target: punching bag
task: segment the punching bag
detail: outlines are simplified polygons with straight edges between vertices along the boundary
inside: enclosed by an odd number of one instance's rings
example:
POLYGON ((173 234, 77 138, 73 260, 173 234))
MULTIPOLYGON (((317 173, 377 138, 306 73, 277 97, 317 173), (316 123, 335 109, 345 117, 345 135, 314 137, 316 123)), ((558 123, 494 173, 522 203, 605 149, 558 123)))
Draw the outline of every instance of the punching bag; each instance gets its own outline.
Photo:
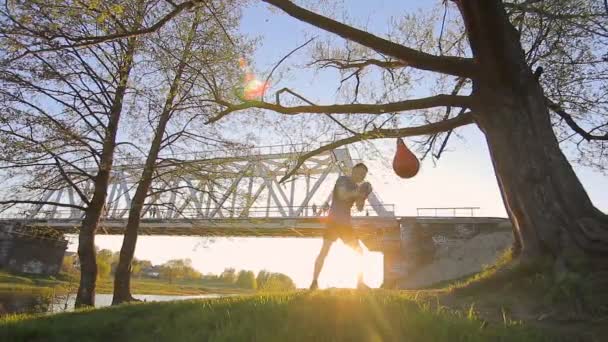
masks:
POLYGON ((399 177, 404 178, 409 178, 413 177, 418 173, 420 165, 419 161, 415 155, 409 150, 402 139, 398 137, 396 151, 393 162, 393 167, 394 171, 399 177))

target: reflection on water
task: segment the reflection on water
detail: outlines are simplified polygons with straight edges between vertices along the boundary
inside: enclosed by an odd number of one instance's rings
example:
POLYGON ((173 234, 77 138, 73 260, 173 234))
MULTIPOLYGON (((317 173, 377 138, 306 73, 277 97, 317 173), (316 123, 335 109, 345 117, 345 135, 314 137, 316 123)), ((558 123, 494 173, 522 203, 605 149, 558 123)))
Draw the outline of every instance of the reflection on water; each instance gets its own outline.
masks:
POLYGON ((49 311, 52 297, 48 294, 42 293, 37 293, 33 294, 31 293, 11 292, 13 293, 5 292, 0 292, 0 316, 5 314, 16 313, 40 313, 49 311))
MULTIPOLYGON (((57 295, 53 296, 48 294, 32 293, 16 293, 0 292, 0 315, 14 313, 54 313, 74 310, 75 300, 75 294, 65 295, 57 295)), ((183 300, 201 298, 216 298, 226 295, 214 294, 206 294, 202 295, 182 296, 158 295, 134 295, 134 297, 143 301, 162 301, 183 300)), ((96 294, 95 307, 101 307, 110 306, 112 301, 112 294, 96 294)))

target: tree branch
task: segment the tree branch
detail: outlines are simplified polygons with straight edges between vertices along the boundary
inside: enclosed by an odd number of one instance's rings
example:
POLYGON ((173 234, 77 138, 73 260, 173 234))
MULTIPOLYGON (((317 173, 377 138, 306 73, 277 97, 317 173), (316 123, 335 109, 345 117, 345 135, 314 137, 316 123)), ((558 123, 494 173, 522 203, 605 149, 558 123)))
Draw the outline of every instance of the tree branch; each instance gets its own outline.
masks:
MULTIPOLYGON (((317 37, 312 37, 304 43, 293 49, 287 54, 279 60, 271 70, 263 84, 268 85, 273 73, 279 66, 279 65, 293 54, 300 49, 304 47, 314 40, 317 37)), ((264 101, 264 97, 266 88, 263 88, 263 90, 261 96, 261 100, 264 101)))
POLYGON ((608 133, 601 135, 594 135, 589 132, 585 130, 575 122, 572 116, 568 113, 559 105, 547 98, 545 98, 546 103, 548 107, 562 118, 568 125, 572 129, 586 140, 588 141, 595 140, 601 140, 608 141, 608 133))
POLYGON ((80 189, 71 179, 65 171, 60 162, 60 159, 57 157, 55 157, 56 165, 61 175, 64 179, 65 181, 69 183, 70 186, 75 190, 82 201, 84 203, 88 206, 90 203, 87 197, 80 189))
POLYGON ((415 136, 419 135, 434 134, 453 130, 455 128, 469 124, 474 122, 473 116, 473 112, 468 112, 453 118, 438 122, 420 126, 395 129, 376 129, 339 140, 333 142, 311 151, 304 154, 299 157, 295 165, 286 175, 282 177, 279 183, 283 182, 293 175, 297 170, 305 161, 314 156, 333 149, 356 142, 366 140, 401 137, 415 136))
POLYGON ((312 65, 319 64, 321 68, 333 67, 340 70, 351 69, 355 68, 358 69, 362 69, 368 66, 372 66, 372 65, 387 69, 391 69, 395 68, 406 67, 407 63, 400 61, 388 60, 390 61, 384 61, 372 58, 370 59, 352 61, 333 59, 319 59, 309 64, 312 65))
MULTIPOLYGON (((71 37, 62 36, 60 37, 71 43, 63 44, 58 44, 52 47, 35 50, 28 50, 14 58, 9 59, 10 62, 20 59, 30 54, 35 53, 54 51, 70 48, 82 48, 110 41, 138 36, 151 33, 156 31, 163 27, 168 22, 182 12, 191 8, 203 2, 202 0, 190 0, 182 3, 176 6, 168 13, 162 17, 152 25, 142 29, 97 36, 71 37)), ((44 33, 38 32, 36 33, 41 37, 45 37, 44 33)))
POLYGON ((12 205, 19 204, 37 204, 48 205, 73 208, 81 210, 86 210, 86 208, 78 205, 64 203, 54 202, 41 201, 27 200, 11 200, 7 201, 0 201, 0 205, 4 205, 8 204, 12 205))
POLYGON ((476 68, 472 59, 457 57, 431 55, 393 42, 318 14, 301 7, 287 0, 262 0, 282 10, 289 15, 297 19, 308 23, 319 28, 338 35, 345 39, 355 42, 372 49, 380 53, 394 57, 404 62, 409 66, 424 70, 433 71, 458 76, 472 78, 476 72, 476 68))
POLYGON ((442 94, 429 97, 382 104, 348 104, 308 106, 298 106, 288 107, 261 101, 250 101, 235 105, 228 105, 226 109, 222 111, 216 116, 210 119, 207 123, 212 123, 217 121, 229 114, 236 111, 254 108, 271 110, 286 115, 294 115, 306 113, 313 114, 382 114, 409 110, 424 109, 441 106, 464 107, 470 108, 473 102, 469 96, 448 95, 442 94))

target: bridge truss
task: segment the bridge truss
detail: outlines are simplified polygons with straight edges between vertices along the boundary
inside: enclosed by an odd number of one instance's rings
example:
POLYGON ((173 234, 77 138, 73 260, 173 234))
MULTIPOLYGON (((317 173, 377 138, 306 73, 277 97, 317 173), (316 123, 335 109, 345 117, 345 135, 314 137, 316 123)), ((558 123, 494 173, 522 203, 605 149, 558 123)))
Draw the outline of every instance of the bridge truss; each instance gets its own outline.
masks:
MULTIPOLYGON (((291 178, 279 185, 279 179, 292 168, 301 152, 285 151, 244 155, 228 156, 160 164, 142 213, 142 218, 157 219, 210 219, 275 217, 292 218, 311 217, 323 215, 329 204, 334 180, 353 166, 354 162, 347 148, 340 148, 311 158, 305 162, 291 178)), ((122 164, 114 167, 103 219, 123 219, 127 217, 132 197, 142 170, 141 164, 122 164)), ((34 205, 26 213, 26 219, 80 219, 85 213, 75 208, 66 209, 51 205, 34 205)), ((77 205, 84 205, 73 189, 67 186, 44 193, 42 200, 77 205)), ((373 191, 368 198, 369 204, 360 215, 389 217, 394 216, 394 207, 384 204, 373 191)), ((92 181, 83 185, 84 193, 92 193, 92 181)))

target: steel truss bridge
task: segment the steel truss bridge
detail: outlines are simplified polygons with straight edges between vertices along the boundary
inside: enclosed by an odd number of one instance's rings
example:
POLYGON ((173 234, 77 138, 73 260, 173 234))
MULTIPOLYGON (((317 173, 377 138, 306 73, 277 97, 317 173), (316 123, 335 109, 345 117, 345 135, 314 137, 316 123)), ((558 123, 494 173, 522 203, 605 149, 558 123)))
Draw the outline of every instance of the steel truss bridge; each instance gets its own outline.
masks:
MULTIPOLYGON (((335 149, 308 159, 291 177, 280 185, 279 180, 291 169, 302 154, 294 146, 280 145, 256 149, 257 153, 234 151, 233 155, 227 155, 202 158, 192 155, 190 159, 172 164, 160 164, 142 213, 141 233, 145 234, 164 235, 224 235, 271 236, 319 236, 324 230, 323 220, 330 202, 333 185, 338 176, 346 173, 356 162, 346 148, 335 149)), ((125 225, 133 194, 142 171, 142 165, 137 163, 119 163, 113 169, 109 192, 99 232, 111 234, 121 233, 125 225)), ((34 225, 43 225, 71 232, 77 230, 84 215, 82 210, 48 205, 34 205, 16 218, 23 219, 34 225)), ((393 205, 384 204, 376 193, 372 192, 368 198, 368 203, 362 212, 353 212, 353 225, 363 233, 372 234, 383 229, 399 229, 393 205)), ((41 200, 83 206, 75 191, 67 183, 65 187, 46 192, 41 200)), ((85 193, 92 193, 92 182, 87 182, 83 187, 85 193)))

